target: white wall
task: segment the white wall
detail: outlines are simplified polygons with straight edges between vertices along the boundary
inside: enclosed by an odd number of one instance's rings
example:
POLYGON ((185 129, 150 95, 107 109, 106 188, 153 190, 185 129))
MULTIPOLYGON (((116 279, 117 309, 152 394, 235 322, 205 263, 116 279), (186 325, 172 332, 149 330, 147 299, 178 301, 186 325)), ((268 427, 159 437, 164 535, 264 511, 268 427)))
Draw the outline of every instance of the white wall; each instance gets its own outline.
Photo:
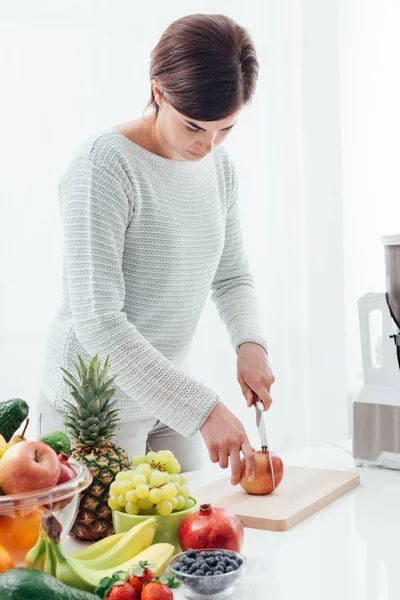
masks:
MULTIPOLYGON (((381 201, 394 200, 393 186, 380 178, 390 172, 393 185, 397 152, 389 127, 398 128, 395 97, 385 104, 385 92, 393 92, 391 71, 379 70, 374 56, 360 46, 360 38, 366 43, 375 19, 371 2, 340 2, 329 0, 252 0, 245 3, 228 0, 136 3, 131 0, 2 1, 0 12, 0 52, 5 66, 0 97, 1 135, 0 342, 2 373, 1 399, 20 396, 35 404, 46 333, 61 299, 62 240, 56 186, 76 147, 95 131, 140 116, 148 97, 148 56, 163 30, 173 19, 195 12, 223 12, 249 28, 257 47, 261 68, 257 95, 226 143, 239 171, 242 221, 249 259, 257 285, 261 319, 277 380, 272 389, 274 404, 269 415, 270 442, 275 449, 299 446, 314 441, 347 437, 349 392, 359 371, 358 334, 355 312, 357 296, 381 284, 383 271, 377 234, 381 201), (380 117, 368 125, 377 146, 366 151, 365 130, 375 102, 380 102, 380 117), (388 165, 381 147, 392 140, 388 165), (382 89, 371 94, 374 79, 379 78, 382 89), (363 226, 354 236, 355 217, 363 226), (366 189, 365 170, 374 187, 366 189), (375 65, 373 77, 368 70, 369 60, 375 65), (357 275, 346 278, 350 265, 357 275), (383 117, 387 137, 381 136, 383 117), (368 196, 368 213, 362 209, 368 196), (342 177, 346 196, 343 204, 342 177), (343 209, 347 220, 343 231, 343 209)), ((253 412, 248 410, 236 380, 236 357, 212 304, 208 302, 195 337, 191 358, 195 376, 214 388, 244 422, 253 442, 257 444, 253 412)), ((383 47, 393 69, 395 58, 385 37, 395 40, 394 25, 380 22, 383 47)))
POLYGON ((399 176, 400 154, 400 73, 399 69, 400 41, 398 26, 400 19, 400 3, 396 0, 351 0, 339 0, 339 47, 340 51, 342 168, 344 220, 345 225, 344 238, 346 285, 348 392, 352 399, 362 384, 362 373, 357 306, 357 298, 369 292, 385 292, 385 273, 384 256, 381 235, 400 232, 400 183, 399 176))

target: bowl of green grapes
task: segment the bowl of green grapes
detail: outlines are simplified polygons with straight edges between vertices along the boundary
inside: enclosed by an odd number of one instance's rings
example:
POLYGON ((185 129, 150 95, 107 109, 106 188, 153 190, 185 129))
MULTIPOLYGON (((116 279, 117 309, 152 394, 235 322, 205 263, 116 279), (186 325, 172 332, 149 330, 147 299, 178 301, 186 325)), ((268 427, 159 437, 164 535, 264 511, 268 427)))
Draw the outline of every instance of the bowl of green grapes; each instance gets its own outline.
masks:
POLYGON ((132 460, 133 469, 119 472, 110 486, 109 506, 112 510, 113 522, 115 533, 121 533, 129 530, 139 523, 153 516, 158 523, 153 543, 169 543, 174 545, 177 552, 181 551, 178 538, 179 528, 186 518, 199 509, 197 501, 191 496, 186 476, 180 474, 181 468, 179 462, 170 450, 161 450, 157 452, 150 451, 145 455, 134 456, 132 460))

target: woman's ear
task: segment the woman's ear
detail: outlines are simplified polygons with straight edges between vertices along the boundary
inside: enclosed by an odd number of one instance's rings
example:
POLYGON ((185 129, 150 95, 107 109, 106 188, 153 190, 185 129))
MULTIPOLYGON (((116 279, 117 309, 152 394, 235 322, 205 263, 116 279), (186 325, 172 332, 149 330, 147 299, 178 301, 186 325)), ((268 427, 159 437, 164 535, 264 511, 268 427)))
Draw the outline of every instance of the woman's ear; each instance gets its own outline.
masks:
POLYGON ((158 105, 160 105, 163 99, 163 91, 161 91, 161 90, 156 79, 153 79, 152 82, 152 88, 155 100, 158 105))

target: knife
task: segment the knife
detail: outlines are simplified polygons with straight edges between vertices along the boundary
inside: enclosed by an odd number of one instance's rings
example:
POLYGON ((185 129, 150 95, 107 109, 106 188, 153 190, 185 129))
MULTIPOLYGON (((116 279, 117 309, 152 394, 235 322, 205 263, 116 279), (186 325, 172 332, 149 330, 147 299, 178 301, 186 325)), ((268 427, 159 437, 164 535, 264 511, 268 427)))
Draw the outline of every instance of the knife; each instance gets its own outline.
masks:
POLYGON ((276 489, 273 465, 268 443, 266 432, 264 416, 263 417, 264 408, 263 404, 260 400, 256 400, 254 404, 256 411, 256 423, 258 430, 260 438, 262 450, 268 452, 269 461, 271 477, 273 488, 274 491, 276 489))

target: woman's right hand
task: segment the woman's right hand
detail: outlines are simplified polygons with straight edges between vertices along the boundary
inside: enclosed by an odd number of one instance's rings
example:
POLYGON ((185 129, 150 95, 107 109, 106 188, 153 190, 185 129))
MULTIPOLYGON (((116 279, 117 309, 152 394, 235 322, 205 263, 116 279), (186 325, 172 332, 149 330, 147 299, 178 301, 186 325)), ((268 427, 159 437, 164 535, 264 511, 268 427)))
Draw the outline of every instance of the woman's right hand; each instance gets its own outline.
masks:
POLYGON ((246 460, 246 478, 251 481, 253 480, 255 471, 255 464, 254 451, 250 444, 244 428, 242 424, 239 420, 222 402, 218 401, 201 428, 200 432, 206 444, 210 458, 213 463, 219 463, 220 467, 224 469, 228 468, 229 458, 231 465, 231 481, 232 485, 236 485, 240 482, 242 468, 241 463, 240 450, 242 451, 246 460))

